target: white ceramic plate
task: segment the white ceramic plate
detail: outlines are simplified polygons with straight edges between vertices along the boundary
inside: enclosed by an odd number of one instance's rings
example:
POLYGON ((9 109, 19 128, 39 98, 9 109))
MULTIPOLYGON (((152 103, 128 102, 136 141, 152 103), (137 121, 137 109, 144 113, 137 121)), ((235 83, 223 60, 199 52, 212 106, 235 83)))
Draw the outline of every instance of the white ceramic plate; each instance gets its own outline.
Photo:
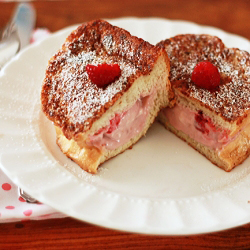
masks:
MULTIPOLYGON (((5 67, 0 76, 0 164, 5 173, 18 185, 39 200, 68 215, 84 221, 110 228, 134 232, 157 234, 192 234, 210 232, 229 228, 250 222, 250 162, 250 158, 230 173, 226 173, 213 165, 197 152, 156 123, 148 132, 145 138, 141 139, 133 148, 104 164, 98 174, 94 176, 81 170, 78 166, 62 154, 55 143, 55 134, 51 123, 45 118, 40 109, 40 90, 47 62, 52 55, 61 45, 73 27, 69 27, 52 35, 44 41, 29 47, 21 53, 5 67)), ((180 33, 206 33, 219 36, 227 46, 235 46, 250 52, 250 44, 248 40, 222 31, 214 28, 200 26, 192 23, 159 19, 147 19, 125 18, 110 21, 114 24, 127 29, 133 34, 143 38, 153 43, 180 33)))

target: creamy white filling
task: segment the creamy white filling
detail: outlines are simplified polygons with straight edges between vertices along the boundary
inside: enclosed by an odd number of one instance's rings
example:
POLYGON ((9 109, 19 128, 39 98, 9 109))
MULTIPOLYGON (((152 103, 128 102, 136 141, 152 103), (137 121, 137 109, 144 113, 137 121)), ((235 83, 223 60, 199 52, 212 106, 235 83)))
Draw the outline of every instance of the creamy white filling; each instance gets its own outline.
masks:
POLYGON ((227 144, 235 138, 229 138, 229 131, 219 128, 214 125, 209 117, 202 115, 202 122, 198 122, 197 115, 199 119, 199 113, 193 111, 187 107, 177 104, 174 108, 167 108, 162 111, 166 117, 168 121, 174 128, 183 132, 198 142, 211 148, 214 149, 220 150, 223 146, 227 144))
POLYGON ((153 95, 152 93, 149 95, 138 99, 132 107, 126 111, 120 114, 116 114, 115 118, 111 120, 109 125, 99 130, 95 135, 89 136, 89 140, 88 145, 96 147, 102 150, 104 149, 109 150, 114 150, 128 142, 129 140, 139 134, 143 129, 147 118, 149 113, 149 109, 153 100, 153 95))

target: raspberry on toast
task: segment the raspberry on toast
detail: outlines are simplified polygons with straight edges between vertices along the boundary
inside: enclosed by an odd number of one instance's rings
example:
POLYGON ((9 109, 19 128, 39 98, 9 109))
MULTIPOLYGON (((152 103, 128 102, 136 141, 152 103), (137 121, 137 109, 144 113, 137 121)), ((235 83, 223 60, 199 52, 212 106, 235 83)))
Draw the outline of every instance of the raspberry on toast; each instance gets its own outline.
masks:
POLYGON ((227 48, 218 37, 207 35, 201 35, 188 34, 176 36, 160 42, 158 46, 166 50, 170 59, 170 81, 172 85, 176 100, 175 108, 167 108, 162 111, 159 117, 160 121, 171 131, 209 159, 213 163, 226 171, 230 171, 236 166, 242 163, 250 155, 250 56, 248 52, 233 48, 227 48), (216 72, 212 67, 216 67, 219 73, 219 78, 216 72), (209 65, 199 66, 204 62, 209 65))
POLYGON ((57 136, 57 143, 64 154, 76 162, 81 168, 95 174, 100 164, 122 152, 137 142, 146 132, 155 119, 160 109, 168 105, 170 97, 169 68, 169 60, 165 50, 150 44, 142 39, 133 36, 128 32, 103 20, 95 20, 81 25, 70 34, 61 48, 49 61, 41 93, 42 110, 55 125, 57 136))

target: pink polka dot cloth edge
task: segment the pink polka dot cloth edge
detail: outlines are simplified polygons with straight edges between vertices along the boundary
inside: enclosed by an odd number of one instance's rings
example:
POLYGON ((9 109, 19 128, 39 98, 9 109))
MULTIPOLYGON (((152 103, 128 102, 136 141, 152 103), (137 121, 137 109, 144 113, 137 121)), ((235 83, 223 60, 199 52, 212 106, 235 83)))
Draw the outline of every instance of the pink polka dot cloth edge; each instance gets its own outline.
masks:
MULTIPOLYGON (((58 218, 63 218, 67 216, 44 204, 39 203, 37 204, 27 203, 23 198, 19 196, 18 188, 4 173, 0 168, 0 223, 14 222, 18 221, 29 220, 40 220, 58 218)), ((49 35, 49 31, 47 29, 43 29, 37 28, 33 33, 31 39, 31 43, 35 42, 49 35)))
POLYGON ((18 221, 29 220, 40 220, 45 219, 62 218, 67 217, 63 214, 58 212, 52 208, 44 204, 40 203, 37 204, 27 203, 23 198, 19 196, 18 187, 5 175, 0 168, 0 223, 14 222, 18 221))

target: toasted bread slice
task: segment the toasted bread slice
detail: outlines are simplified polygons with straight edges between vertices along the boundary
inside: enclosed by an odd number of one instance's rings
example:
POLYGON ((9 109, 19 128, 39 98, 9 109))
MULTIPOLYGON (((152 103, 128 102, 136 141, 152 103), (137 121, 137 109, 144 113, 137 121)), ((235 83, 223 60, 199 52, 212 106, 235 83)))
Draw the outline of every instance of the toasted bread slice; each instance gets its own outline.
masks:
POLYGON ((213 163, 226 171, 230 171, 236 166, 243 162, 250 154, 250 70, 250 57, 248 52, 233 48, 226 48, 222 41, 218 37, 207 35, 200 35, 188 34, 177 36, 166 40, 159 43, 158 46, 165 49, 169 55, 171 67, 170 72, 170 80, 175 94, 176 102, 174 109, 167 108, 160 113, 160 121, 171 131, 205 156, 213 163), (195 66, 201 61, 209 61, 218 68, 220 74, 221 80, 219 87, 213 90, 198 87, 192 82, 191 77, 195 66))
POLYGON ((103 20, 95 20, 80 26, 69 35, 62 47, 50 60, 46 72, 41 94, 42 110, 55 125, 57 134, 57 142, 63 153, 76 162, 81 168, 95 174, 99 165, 130 147, 143 136, 156 117, 160 109, 168 105, 171 98, 171 86, 168 79, 170 66, 168 56, 164 49, 152 45, 122 29, 114 26, 103 20), (102 65, 103 63, 110 64, 118 64, 121 70, 121 76, 104 88, 98 86, 91 81, 86 70, 86 65, 102 65))

